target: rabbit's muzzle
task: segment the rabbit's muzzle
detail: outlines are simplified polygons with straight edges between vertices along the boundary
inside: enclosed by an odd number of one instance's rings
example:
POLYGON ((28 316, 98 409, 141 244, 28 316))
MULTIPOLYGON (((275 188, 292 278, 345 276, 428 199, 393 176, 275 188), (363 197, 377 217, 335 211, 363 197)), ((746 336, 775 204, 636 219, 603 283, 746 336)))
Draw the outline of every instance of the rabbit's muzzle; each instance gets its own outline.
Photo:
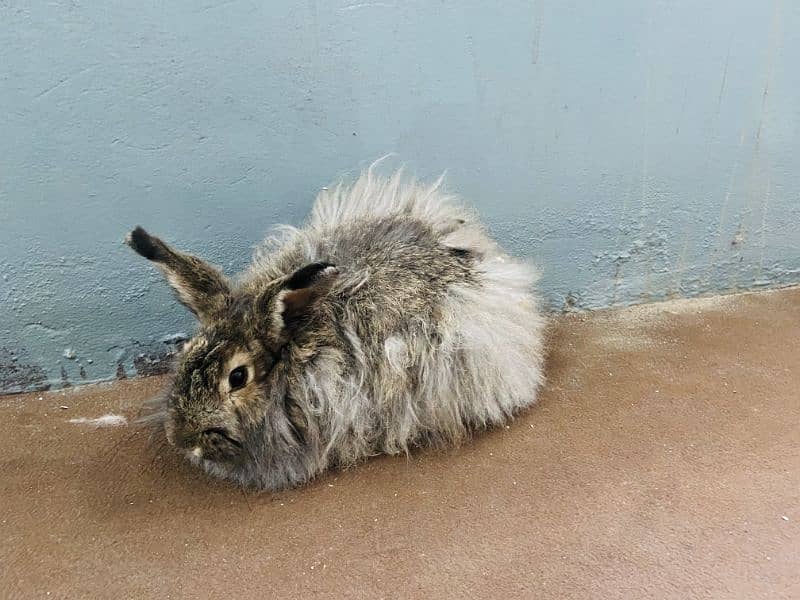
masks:
POLYGON ((174 427, 167 430, 168 441, 178 448, 188 453, 191 457, 218 462, 231 462, 241 455, 243 448, 243 444, 233 433, 222 427, 211 427, 200 430, 193 430, 184 428, 178 429, 174 427))

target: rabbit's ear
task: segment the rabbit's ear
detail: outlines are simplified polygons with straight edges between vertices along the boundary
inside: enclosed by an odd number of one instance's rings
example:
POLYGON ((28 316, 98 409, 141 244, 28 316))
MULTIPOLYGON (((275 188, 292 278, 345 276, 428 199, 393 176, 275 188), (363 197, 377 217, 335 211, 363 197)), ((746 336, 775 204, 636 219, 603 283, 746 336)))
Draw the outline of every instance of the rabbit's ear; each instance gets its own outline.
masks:
POLYGON ((320 262, 307 265, 294 272, 285 282, 282 291, 278 294, 273 317, 273 323, 278 330, 291 329, 306 319, 315 303, 329 292, 339 273, 337 268, 333 264, 320 262))
POLYGON ((132 249, 145 258, 153 262, 164 274, 180 301, 188 308, 203 322, 208 322, 225 304, 230 291, 227 281, 222 273, 214 267, 194 256, 182 253, 172 248, 157 237, 149 235, 143 228, 137 227, 126 238, 126 242, 132 249))

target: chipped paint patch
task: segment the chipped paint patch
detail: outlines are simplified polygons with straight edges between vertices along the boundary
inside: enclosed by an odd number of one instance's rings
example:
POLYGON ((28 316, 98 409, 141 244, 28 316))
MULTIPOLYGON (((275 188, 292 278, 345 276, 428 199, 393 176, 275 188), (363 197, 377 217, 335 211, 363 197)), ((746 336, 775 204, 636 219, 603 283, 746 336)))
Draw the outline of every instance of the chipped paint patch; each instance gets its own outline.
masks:
POLYGON ((44 371, 40 366, 27 363, 20 359, 20 354, 6 348, 0 348, 0 394, 13 393, 28 391, 40 392, 48 390, 51 386, 44 371))

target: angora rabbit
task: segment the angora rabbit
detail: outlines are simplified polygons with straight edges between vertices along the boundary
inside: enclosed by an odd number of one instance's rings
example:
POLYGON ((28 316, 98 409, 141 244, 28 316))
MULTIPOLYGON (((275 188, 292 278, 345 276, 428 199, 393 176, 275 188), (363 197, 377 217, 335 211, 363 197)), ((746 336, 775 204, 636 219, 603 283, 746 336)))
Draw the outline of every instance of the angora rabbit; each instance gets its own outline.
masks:
POLYGON ((407 452, 411 446, 460 443, 472 432, 507 421, 515 412, 534 403, 542 378, 544 320, 532 289, 536 276, 532 268, 504 254, 487 234, 475 216, 439 191, 439 185, 423 186, 396 174, 387 180, 368 171, 352 184, 321 191, 304 228, 285 228, 261 248, 248 271, 235 283, 201 259, 180 252, 138 227, 126 238, 129 245, 161 270, 179 298, 200 320, 200 329, 179 354, 172 383, 158 414, 169 442, 209 473, 248 486, 273 490, 305 483, 330 467, 348 465, 375 454, 407 452))

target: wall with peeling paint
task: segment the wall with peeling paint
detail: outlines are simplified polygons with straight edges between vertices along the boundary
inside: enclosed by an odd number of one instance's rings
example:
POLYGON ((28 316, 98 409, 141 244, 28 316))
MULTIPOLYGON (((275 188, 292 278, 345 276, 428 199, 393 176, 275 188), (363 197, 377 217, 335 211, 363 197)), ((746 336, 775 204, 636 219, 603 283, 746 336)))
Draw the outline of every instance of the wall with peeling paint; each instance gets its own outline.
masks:
POLYGON ((543 271, 542 290, 552 308, 594 307, 800 282, 800 76, 800 4, 786 1, 716 0, 710 2, 619 0, 599 3, 538 0, 492 3, 457 0, 319 1, 204 0, 124 3, 76 2, 0 3, 0 391, 9 392, 158 371, 177 340, 191 332, 192 320, 175 304, 155 271, 120 244, 125 232, 138 222, 233 272, 245 264, 252 245, 276 222, 299 223, 319 187, 390 151, 423 178, 448 170, 447 185, 477 205, 495 234, 511 252, 537 260, 543 271))

